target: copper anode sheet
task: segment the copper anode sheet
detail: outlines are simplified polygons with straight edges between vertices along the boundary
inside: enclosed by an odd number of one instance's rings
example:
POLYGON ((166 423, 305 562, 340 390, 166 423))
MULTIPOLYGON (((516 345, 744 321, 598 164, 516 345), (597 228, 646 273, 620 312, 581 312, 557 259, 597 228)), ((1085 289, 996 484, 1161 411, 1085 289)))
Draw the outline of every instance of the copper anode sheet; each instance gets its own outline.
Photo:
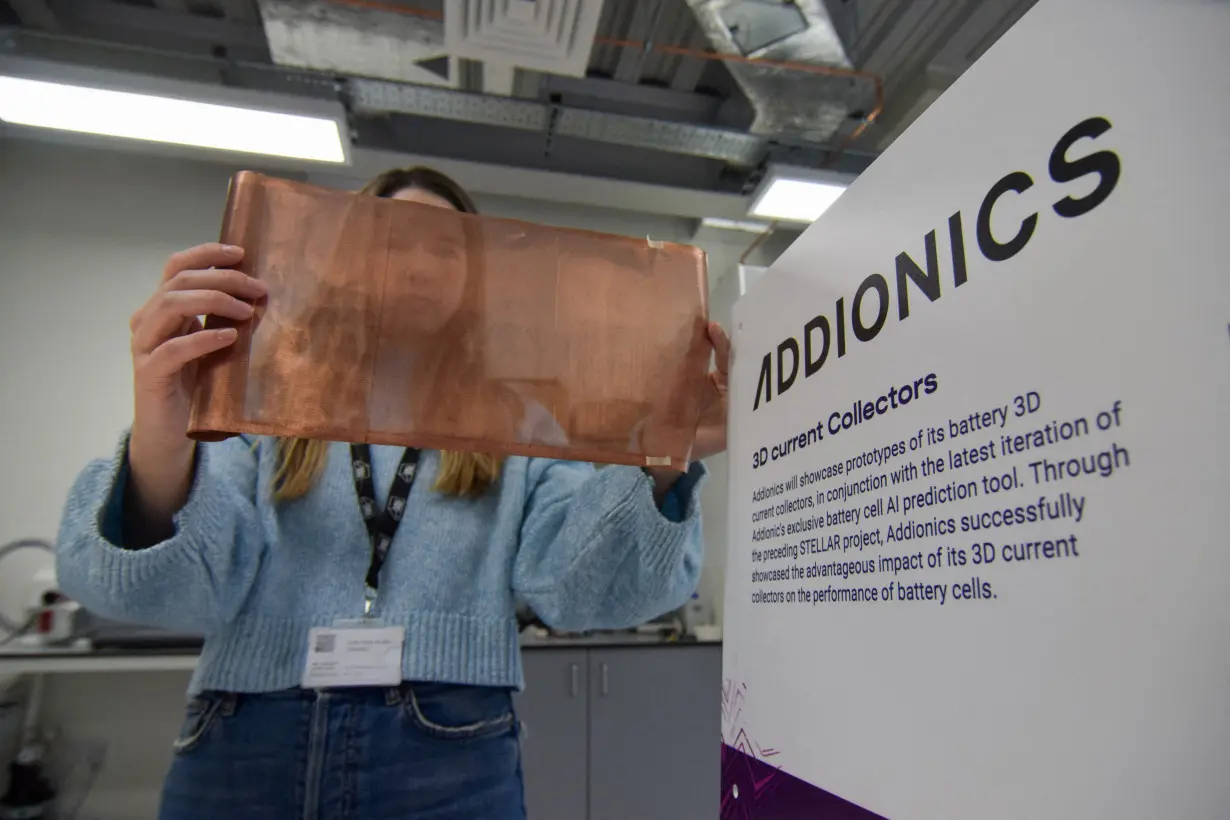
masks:
POLYGON ((245 247, 241 270, 265 282, 270 290, 247 323, 208 317, 207 326, 235 325, 240 333, 234 345, 203 360, 188 433, 201 441, 244 433, 388 444, 617 463, 687 465, 696 429, 711 349, 707 336, 705 255, 692 247, 478 216, 408 202, 347 193, 241 172, 232 182, 220 241, 245 247))

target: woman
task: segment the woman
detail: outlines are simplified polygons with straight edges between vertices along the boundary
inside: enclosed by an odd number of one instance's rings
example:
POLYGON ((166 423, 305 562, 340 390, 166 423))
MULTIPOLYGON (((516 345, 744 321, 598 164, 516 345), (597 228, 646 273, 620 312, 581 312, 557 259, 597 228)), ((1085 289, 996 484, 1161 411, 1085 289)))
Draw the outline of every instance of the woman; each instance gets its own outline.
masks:
MULTIPOLYGON (((131 319, 135 387, 135 422, 112 460, 89 464, 69 496, 59 538, 57 568, 64 591, 100 615, 205 633, 206 643, 189 689, 191 700, 163 791, 162 818, 185 818, 524 818, 517 729, 510 692, 522 683, 515 604, 521 600, 551 626, 577 630, 631 626, 685 603, 696 584, 702 563, 697 487, 704 470, 697 463, 685 474, 519 458, 415 451, 245 437, 197 446, 185 436, 197 359, 234 342, 234 331, 202 329, 194 317, 207 313, 245 320, 265 290, 259 282, 231 269, 242 257, 242 249, 205 244, 171 256, 158 291, 131 319)), ((461 188, 437 173, 418 169, 382 174, 365 191, 442 208, 474 210, 461 188)), ((697 443, 697 458, 724 450, 727 339, 716 325, 710 331, 719 358, 697 443)))

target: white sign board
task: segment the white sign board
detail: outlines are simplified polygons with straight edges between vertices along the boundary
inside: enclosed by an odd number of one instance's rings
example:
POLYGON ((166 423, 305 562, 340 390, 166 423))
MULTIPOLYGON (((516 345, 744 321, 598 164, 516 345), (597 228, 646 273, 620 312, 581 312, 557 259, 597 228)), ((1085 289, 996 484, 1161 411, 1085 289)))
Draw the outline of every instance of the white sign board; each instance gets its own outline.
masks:
POLYGON ((1014 818, 1222 818, 1230 814, 1230 253, 1230 2, 1221 0, 1042 0, 866 172, 735 307, 724 701, 723 816, 980 820, 1014 818))

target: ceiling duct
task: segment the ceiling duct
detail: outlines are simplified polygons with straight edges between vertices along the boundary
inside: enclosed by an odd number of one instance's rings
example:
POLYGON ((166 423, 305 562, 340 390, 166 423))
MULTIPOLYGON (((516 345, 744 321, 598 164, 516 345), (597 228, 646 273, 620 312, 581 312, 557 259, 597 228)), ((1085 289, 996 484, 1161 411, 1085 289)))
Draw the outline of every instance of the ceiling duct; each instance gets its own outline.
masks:
POLYGON ((436 86, 458 87, 457 59, 446 50, 443 21, 393 11, 343 5, 322 0, 258 0, 272 59, 278 65, 436 86))
MULTIPOLYGON (((834 23, 821 0, 687 0, 715 51, 740 58, 851 69, 851 64, 834 23)), ((768 137, 789 137, 819 144, 830 140, 853 113, 860 120, 873 103, 874 85, 868 77, 822 74, 780 66, 750 64, 736 59, 725 63, 756 112, 751 132, 768 137)))
POLYGON ((578 77, 584 77, 602 10, 603 0, 445 0, 445 37, 450 53, 464 58, 578 77))

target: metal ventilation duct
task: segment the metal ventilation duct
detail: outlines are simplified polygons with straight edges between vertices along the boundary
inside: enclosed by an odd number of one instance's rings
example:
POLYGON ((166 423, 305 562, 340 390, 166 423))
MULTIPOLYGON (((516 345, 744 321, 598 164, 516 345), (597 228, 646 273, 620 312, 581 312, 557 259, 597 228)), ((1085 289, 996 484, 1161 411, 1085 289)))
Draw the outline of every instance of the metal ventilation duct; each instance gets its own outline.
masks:
POLYGON ((460 57, 546 72, 584 77, 602 10, 603 0, 445 0, 445 37, 450 53, 460 57))
POLYGON ((318 0, 258 0, 272 59, 278 65, 431 85, 458 86, 456 59, 449 56, 444 43, 444 24, 438 20, 378 9, 354 7, 318 0))
MULTIPOLYGON (((796 0, 792 4, 777 0, 687 0, 715 51, 742 57, 850 69, 851 65, 835 26, 821 0, 796 0)), ((726 66, 754 107, 756 117, 751 132, 766 136, 787 136, 819 144, 829 140, 853 111, 868 110, 875 88, 865 78, 816 74, 797 70, 729 61, 726 66)))

